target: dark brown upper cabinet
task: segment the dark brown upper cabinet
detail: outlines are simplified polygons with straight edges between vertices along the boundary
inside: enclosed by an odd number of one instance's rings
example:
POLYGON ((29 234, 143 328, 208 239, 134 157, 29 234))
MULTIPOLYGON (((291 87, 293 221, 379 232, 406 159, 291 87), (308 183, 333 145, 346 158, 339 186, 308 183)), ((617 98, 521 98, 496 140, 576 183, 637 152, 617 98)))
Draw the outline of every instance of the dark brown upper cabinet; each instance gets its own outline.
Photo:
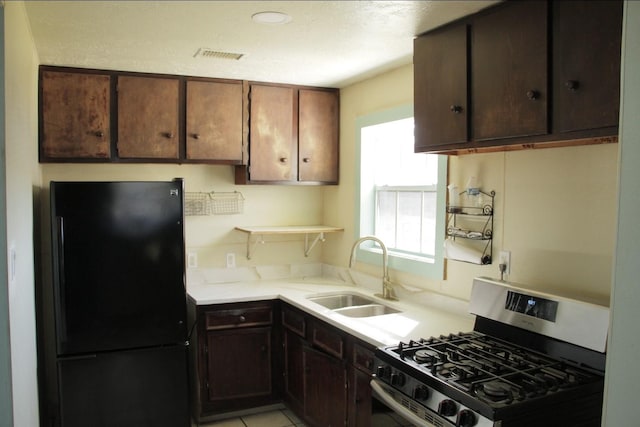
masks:
POLYGON ((187 80, 186 85, 186 158, 190 160, 209 160, 213 159, 229 161, 235 163, 241 163, 243 159, 243 87, 242 82, 203 81, 187 80))
POLYGON ((622 14, 622 1, 556 1, 551 3, 553 22, 553 130, 560 133, 580 130, 613 127, 618 126, 620 89, 621 30, 622 14))
POLYGON ((472 24, 471 52, 472 116, 473 136, 475 140, 485 140, 521 136, 547 134, 547 3, 538 1, 516 2, 475 19, 472 24))
POLYGON ((620 89, 620 53, 622 18, 622 2, 618 0, 606 1, 540 1, 508 1, 420 36, 414 42, 414 106, 416 151, 453 154, 544 146, 577 145, 617 141, 620 89))
POLYGON ((438 31, 414 40, 414 94, 415 141, 416 151, 421 151, 435 146, 464 143, 468 141, 468 123, 467 60, 467 24, 460 24, 444 31, 438 31))
POLYGON ((298 168, 299 172, 299 181, 333 183, 338 183, 339 129, 339 100, 336 92, 306 89, 300 89, 299 94, 299 134, 298 138, 299 148, 298 168))
POLYGON ((119 158, 152 159, 179 159, 179 79, 148 77, 119 76, 117 88, 118 96, 118 129, 117 150, 119 158))
POLYGON ((40 105, 40 161, 67 159, 109 159, 111 155, 111 133, 110 128, 111 90, 110 75, 67 72, 54 72, 41 70, 40 77, 41 82, 40 105))
POLYGON ((47 66, 40 66, 40 113, 40 162, 125 162, 239 164, 246 160, 245 137, 248 133, 246 122, 246 82, 235 80, 149 74, 47 66))
POLYGON ((249 160, 249 175, 251 181, 288 181, 294 179, 297 173, 297 121, 294 116, 297 110, 297 97, 293 88, 252 84, 250 95, 249 160))
POLYGON ((236 184, 336 184, 338 179, 339 99, 338 91, 331 89, 315 89, 303 87, 260 84, 252 83, 250 87, 249 106, 248 168, 243 166, 236 167, 236 184))

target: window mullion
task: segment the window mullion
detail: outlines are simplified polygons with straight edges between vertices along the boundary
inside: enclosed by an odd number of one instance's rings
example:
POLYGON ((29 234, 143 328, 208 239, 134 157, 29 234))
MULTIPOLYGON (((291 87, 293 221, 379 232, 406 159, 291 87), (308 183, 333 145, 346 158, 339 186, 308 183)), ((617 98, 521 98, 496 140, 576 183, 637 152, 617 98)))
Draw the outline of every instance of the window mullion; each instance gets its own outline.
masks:
POLYGON ((400 193, 397 191, 395 191, 395 216, 394 221, 395 219, 394 228, 394 239, 393 246, 394 248, 398 248, 398 244, 399 222, 399 202, 400 204, 399 197, 400 193))

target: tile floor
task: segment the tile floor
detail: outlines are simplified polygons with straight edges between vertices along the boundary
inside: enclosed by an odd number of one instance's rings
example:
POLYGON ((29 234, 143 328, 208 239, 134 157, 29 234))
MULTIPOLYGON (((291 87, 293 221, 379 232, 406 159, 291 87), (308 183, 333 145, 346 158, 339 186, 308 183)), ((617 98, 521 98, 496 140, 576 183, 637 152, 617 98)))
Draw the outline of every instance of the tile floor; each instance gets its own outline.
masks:
POLYGON ((200 427, 303 427, 306 425, 288 409, 283 409, 281 410, 276 410, 255 414, 248 415, 230 419, 200 424, 200 427))
MULTIPOLYGON (((304 427, 305 425, 297 416, 287 409, 276 410, 255 414, 248 415, 230 419, 200 424, 200 427, 304 427)), ((414 427, 393 413, 387 414, 382 413, 373 415, 371 427, 414 427)))

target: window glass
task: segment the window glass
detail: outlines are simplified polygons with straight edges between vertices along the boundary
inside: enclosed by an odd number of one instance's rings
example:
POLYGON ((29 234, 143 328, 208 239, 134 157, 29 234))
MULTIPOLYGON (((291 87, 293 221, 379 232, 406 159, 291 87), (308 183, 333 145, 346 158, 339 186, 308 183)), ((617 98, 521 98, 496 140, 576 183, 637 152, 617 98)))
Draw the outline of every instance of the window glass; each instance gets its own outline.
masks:
MULTIPOLYGON (((419 153, 414 153, 414 126, 412 106, 405 106, 358 119, 357 134, 359 165, 359 187, 360 201, 355 227, 359 230, 359 236, 374 235, 384 242, 390 253, 390 267, 433 278, 442 278, 442 248, 444 233, 444 215, 446 168, 446 157, 419 153)), ((362 244, 358 259, 380 263, 379 251, 375 244, 362 244)))

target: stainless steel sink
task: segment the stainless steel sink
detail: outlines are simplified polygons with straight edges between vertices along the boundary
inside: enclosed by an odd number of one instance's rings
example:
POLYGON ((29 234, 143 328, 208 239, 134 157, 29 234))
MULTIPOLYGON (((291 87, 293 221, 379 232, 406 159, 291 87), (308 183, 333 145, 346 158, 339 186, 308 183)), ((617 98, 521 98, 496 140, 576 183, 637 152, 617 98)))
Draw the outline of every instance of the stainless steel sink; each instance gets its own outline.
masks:
POLYGON ((320 305, 331 310, 336 313, 349 317, 359 318, 364 317, 371 317, 401 312, 400 311, 387 305, 381 304, 369 298, 360 295, 348 293, 342 293, 338 294, 326 295, 308 297, 308 300, 320 305))
POLYGON ((336 295, 331 295, 311 297, 308 298, 309 300, 332 310, 348 307, 368 305, 374 303, 374 301, 363 296, 352 294, 334 294, 336 295))
POLYGON ((391 307, 379 304, 370 304, 366 305, 347 307, 333 310, 334 312, 345 316, 357 318, 364 317, 370 317, 383 315, 388 314, 397 313, 400 311, 391 307))

